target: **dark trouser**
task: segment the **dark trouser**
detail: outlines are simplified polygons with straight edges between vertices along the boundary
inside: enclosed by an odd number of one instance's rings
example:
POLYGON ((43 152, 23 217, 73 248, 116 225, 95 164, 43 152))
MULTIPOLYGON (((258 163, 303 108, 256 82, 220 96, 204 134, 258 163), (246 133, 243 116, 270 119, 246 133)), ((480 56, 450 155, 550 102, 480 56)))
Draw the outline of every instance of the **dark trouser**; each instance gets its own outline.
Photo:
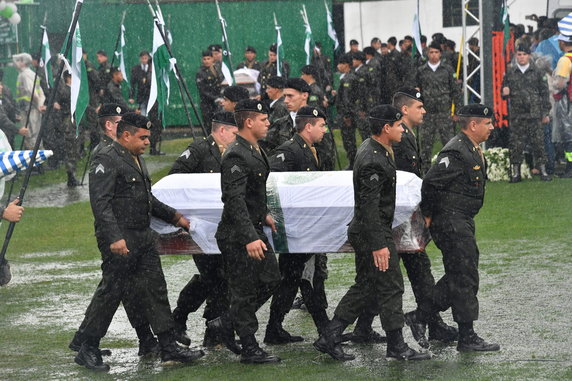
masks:
POLYGON ((275 320, 281 323, 286 315, 290 310, 297 293, 300 288, 306 307, 312 316, 317 316, 318 313, 323 313, 327 307, 327 300, 325 292, 324 282, 327 277, 327 258, 325 254, 279 254, 279 267, 282 278, 280 284, 273 296, 270 308, 270 320, 275 320), (306 263, 314 256, 315 265, 314 267, 313 286, 309 281, 302 278, 306 263))
POLYGON ((349 234, 349 240, 355 250, 355 258, 356 274, 355 281, 338 305, 335 311, 335 315, 350 324, 354 322, 357 317, 363 314, 379 314, 383 329, 387 332, 402 328, 404 324, 404 318, 402 309, 403 281, 399 263, 399 256, 391 239, 391 234, 387 237, 390 243, 389 249, 391 253, 388 270, 384 272, 375 267, 371 250, 361 250, 365 238, 357 234, 349 234))
POLYGON ((543 125, 544 133, 544 146, 547 160, 546 167, 548 173, 553 173, 555 166, 555 149, 554 144, 552 141, 552 123, 548 123, 543 125))
POLYGON ((102 279, 93 297, 85 318, 84 337, 88 340, 97 341, 105 335, 119 304, 123 300, 130 300, 133 308, 142 312, 149 322, 156 335, 169 331, 174 326, 167 294, 167 288, 159 256, 155 248, 154 233, 149 229, 124 231, 124 238, 130 251, 127 255, 113 254, 109 248, 109 244, 98 239, 98 245, 102 255, 102 279))
POLYGON ((417 311, 422 315, 421 318, 426 321, 434 312, 433 303, 433 289, 435 285, 435 281, 431 271, 431 263, 426 251, 415 253, 399 253, 407 273, 415 298, 417 305, 417 311))
POLYGON ((433 299, 436 309, 443 311, 451 307, 454 320, 458 323, 467 323, 478 319, 479 306, 477 296, 479 285, 478 263, 479 259, 479 252, 475 238, 475 226, 472 218, 459 216, 444 215, 435 217, 432 222, 430 230, 436 246, 442 251, 445 274, 435 285, 433 299))
POLYGON ((530 145, 536 165, 542 165, 546 164, 546 156, 544 148, 544 131, 539 118, 511 118, 510 123, 510 135, 509 140, 510 162, 512 164, 521 164, 524 156, 523 154, 527 141, 530 145))
POLYGON ((349 163, 352 167, 354 162, 357 151, 356 138, 356 129, 358 129, 363 141, 368 138, 371 134, 369 127, 369 123, 366 116, 363 118, 356 114, 352 115, 344 115, 340 118, 339 125, 341 130, 343 145, 347 155, 349 163))
POLYGON ((201 101, 200 103, 200 107, 203 121, 205 127, 207 131, 207 135, 211 133, 211 129, 212 119, 217 108, 214 102, 205 102, 201 101))
POLYGON ((160 119, 159 120, 158 107, 156 103, 151 110, 148 110, 148 117, 152 123, 150 138, 150 153, 159 153, 159 143, 161 139, 163 128, 163 126, 160 119))
POLYGON ((71 122, 71 117, 67 116, 63 118, 64 138, 64 154, 66 166, 66 171, 75 174, 77 162, 79 161, 80 151, 80 139, 81 135, 76 136, 76 129, 75 124, 71 122))
POLYGON ((200 274, 194 275, 180 293, 177 302, 177 306, 173 312, 173 317, 176 322, 184 326, 186 323, 189 313, 196 312, 206 300, 206 305, 203 316, 207 321, 217 318, 229 309, 229 299, 227 282, 224 278, 224 274, 223 259, 221 255, 193 255, 193 259, 200 274))
POLYGON ((453 122, 449 113, 428 113, 424 117, 423 124, 420 126, 419 131, 421 142, 420 152, 423 165, 423 173, 427 172, 431 166, 433 147, 436 135, 438 134, 443 146, 451 139, 455 136, 455 131, 453 122))
POLYGON ((264 233, 258 230, 259 238, 264 242, 268 249, 263 260, 256 260, 248 256, 245 246, 224 240, 216 240, 223 257, 230 295, 230 313, 236 333, 241 337, 254 335, 258 328, 258 321, 256 317, 256 312, 271 296, 280 282, 280 273, 275 254, 264 233))

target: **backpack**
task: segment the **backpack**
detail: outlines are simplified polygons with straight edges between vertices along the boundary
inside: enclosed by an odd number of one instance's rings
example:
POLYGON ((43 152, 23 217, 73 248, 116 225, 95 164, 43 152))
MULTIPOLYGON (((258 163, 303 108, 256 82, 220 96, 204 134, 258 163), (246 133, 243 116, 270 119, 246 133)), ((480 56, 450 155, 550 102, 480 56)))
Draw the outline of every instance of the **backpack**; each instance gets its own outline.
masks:
MULTIPOLYGON (((568 95, 568 100, 572 100, 572 74, 571 72, 569 80, 567 84, 567 87, 558 93, 554 94, 553 95, 554 99, 557 101, 561 100, 564 96, 564 95, 568 95)), ((572 53, 566 53, 564 56, 568 58, 572 61, 572 53)))

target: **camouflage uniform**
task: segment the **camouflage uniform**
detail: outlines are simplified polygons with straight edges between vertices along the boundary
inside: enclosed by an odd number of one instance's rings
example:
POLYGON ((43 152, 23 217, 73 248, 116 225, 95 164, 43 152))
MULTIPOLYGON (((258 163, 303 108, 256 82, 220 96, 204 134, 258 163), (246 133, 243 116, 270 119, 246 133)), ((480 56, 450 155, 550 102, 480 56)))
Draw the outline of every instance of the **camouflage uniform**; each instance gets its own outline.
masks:
POLYGON ((255 59, 255 60, 252 61, 244 60, 238 64, 236 68, 237 70, 245 68, 249 69, 253 69, 259 71, 261 71, 262 66, 261 65, 259 61, 255 59))
MULTIPOLYGON (((272 77, 277 75, 277 70, 276 63, 271 63, 268 61, 264 61, 258 77, 258 81, 261 87, 260 91, 261 95, 265 93, 267 80, 272 77)), ((281 76, 286 80, 289 76, 290 70, 290 66, 287 61, 283 60, 281 63, 281 76)))
POLYGON ((355 132, 355 117, 353 105, 354 104, 353 100, 354 94, 353 87, 355 83, 355 74, 351 71, 341 77, 340 82, 335 99, 335 103, 337 110, 337 124, 341 130, 343 145, 345 150, 351 167, 353 164, 357 150, 355 132))
POLYGON ((79 144, 80 140, 76 134, 76 125, 72 122, 70 113, 71 91, 71 87, 62 83, 59 87, 56 97, 56 101, 60 106, 60 110, 58 112, 61 122, 61 130, 64 139, 63 154, 67 172, 74 174, 75 172, 77 163, 79 159, 79 144))
MULTIPOLYGON (((329 128, 328 129, 321 142, 314 144, 320 156, 320 169, 322 170, 329 171, 334 170, 336 158, 334 137, 329 128)), ((327 112, 323 106, 323 101, 325 97, 324 92, 317 82, 313 82, 310 86, 311 91, 309 95, 307 104, 310 106, 316 107, 320 109, 325 113, 327 112)))
POLYGON ((196 83, 200 97, 200 107, 204 124, 207 131, 210 135, 212 118, 217 108, 215 100, 221 96, 221 88, 217 70, 213 66, 213 70, 202 65, 196 75, 196 83))
POLYGON ((364 64, 354 70, 355 75, 353 89, 354 94, 353 99, 354 106, 357 113, 355 116, 356 127, 357 127, 362 137, 362 141, 364 141, 370 136, 369 123, 367 117, 368 112, 375 104, 374 96, 375 92, 374 88, 375 84, 374 75, 374 69, 366 64, 364 64))
POLYGON ((517 65, 506 72, 502 88, 506 87, 510 88, 510 114, 510 134, 509 147, 511 164, 520 164, 523 160, 523 152, 527 141, 529 142, 537 165, 546 164, 546 157, 544 147, 544 131, 541 124, 541 119, 545 116, 549 115, 551 108, 549 91, 545 75, 531 62, 529 67, 523 74, 517 65))
POLYGON ((454 125, 451 118, 451 107, 453 103, 460 105, 460 90, 454 79, 454 74, 451 67, 441 62, 435 71, 434 71, 426 64, 417 69, 416 82, 417 86, 423 95, 425 101, 424 106, 427 112, 424 118, 424 122, 420 130, 421 145, 420 150, 424 171, 428 170, 431 163, 432 153, 435 136, 439 134, 442 144, 445 145, 455 134, 454 125))

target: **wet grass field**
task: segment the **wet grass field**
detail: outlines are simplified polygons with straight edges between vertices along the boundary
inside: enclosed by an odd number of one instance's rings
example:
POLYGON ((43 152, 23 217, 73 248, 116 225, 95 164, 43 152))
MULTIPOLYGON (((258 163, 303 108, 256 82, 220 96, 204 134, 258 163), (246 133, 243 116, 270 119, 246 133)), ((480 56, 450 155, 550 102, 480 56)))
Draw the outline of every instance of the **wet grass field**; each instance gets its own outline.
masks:
MULTIPOLYGON (((60 184, 66 176, 61 169, 33 178, 27 195, 25 220, 18 225, 8 251, 13 277, 9 285, 0 289, 0 380, 350 380, 406 380, 429 379, 465 380, 572 380, 572 258, 570 253, 572 210, 572 180, 556 179, 548 184, 535 179, 518 184, 488 183, 486 204, 476 219, 478 241, 481 253, 480 267, 481 285, 479 295, 481 316, 475 327, 480 336, 501 343, 501 352, 484 354, 459 354, 453 346, 433 346, 433 360, 417 363, 392 363, 385 361, 385 345, 348 345, 346 350, 356 354, 356 361, 338 363, 314 350, 312 344, 316 334, 311 318, 305 311, 293 310, 286 318, 285 329, 305 337, 305 342, 265 348, 283 359, 281 364, 256 366, 239 364, 237 356, 224 349, 207 352, 205 357, 188 366, 162 367, 158 359, 139 359, 137 355, 137 338, 121 307, 100 346, 113 349, 113 356, 103 359, 112 366, 109 374, 96 374, 73 363, 74 354, 67 346, 81 320, 90 298, 100 278, 99 255, 93 235, 93 221, 85 188, 70 190, 60 184)), ((327 288, 331 315, 337 303, 351 284, 354 276, 353 256, 349 254, 330 255, 327 288)), ((191 257, 168 256, 162 258, 172 307, 180 290, 196 271, 191 257)), ((167 156, 146 157, 155 182, 161 178, 188 141, 174 140, 162 144, 167 156)), ((196 346, 202 342, 204 322, 200 311, 190 316, 188 331, 196 346)), ((439 251, 431 244, 428 249, 436 279, 444 273, 439 251)), ((268 314, 268 303, 259 311, 260 329, 257 336, 261 342, 268 314)), ((410 311, 415 305, 407 279, 403 310, 410 311)), ((407 342, 414 343, 408 328, 404 330, 407 342)), ((4 238, 7 224, 2 223, 0 234, 4 238)), ((450 311, 442 316, 451 323, 450 311)), ((373 328, 380 330, 380 322, 376 320, 373 328)))

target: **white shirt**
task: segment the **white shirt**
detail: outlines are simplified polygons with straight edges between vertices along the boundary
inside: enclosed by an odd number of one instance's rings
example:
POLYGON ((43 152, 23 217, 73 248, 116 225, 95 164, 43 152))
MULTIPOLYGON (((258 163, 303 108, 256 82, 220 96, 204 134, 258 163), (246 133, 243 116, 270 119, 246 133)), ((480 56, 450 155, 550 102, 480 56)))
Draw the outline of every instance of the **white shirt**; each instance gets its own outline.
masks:
POLYGON ((435 72, 440 65, 440 61, 436 64, 431 64, 431 62, 428 62, 428 66, 435 72))
POLYGON ((290 115, 292 119, 294 126, 296 122, 296 118, 297 112, 292 112, 294 111, 290 112, 290 115))
POLYGON ((529 63, 525 65, 521 65, 517 63, 517 65, 519 69, 522 73, 525 73, 528 68, 530 67, 530 63, 529 63))
POLYGON ((147 72, 148 68, 148 64, 142 64, 141 67, 144 72, 147 72))

